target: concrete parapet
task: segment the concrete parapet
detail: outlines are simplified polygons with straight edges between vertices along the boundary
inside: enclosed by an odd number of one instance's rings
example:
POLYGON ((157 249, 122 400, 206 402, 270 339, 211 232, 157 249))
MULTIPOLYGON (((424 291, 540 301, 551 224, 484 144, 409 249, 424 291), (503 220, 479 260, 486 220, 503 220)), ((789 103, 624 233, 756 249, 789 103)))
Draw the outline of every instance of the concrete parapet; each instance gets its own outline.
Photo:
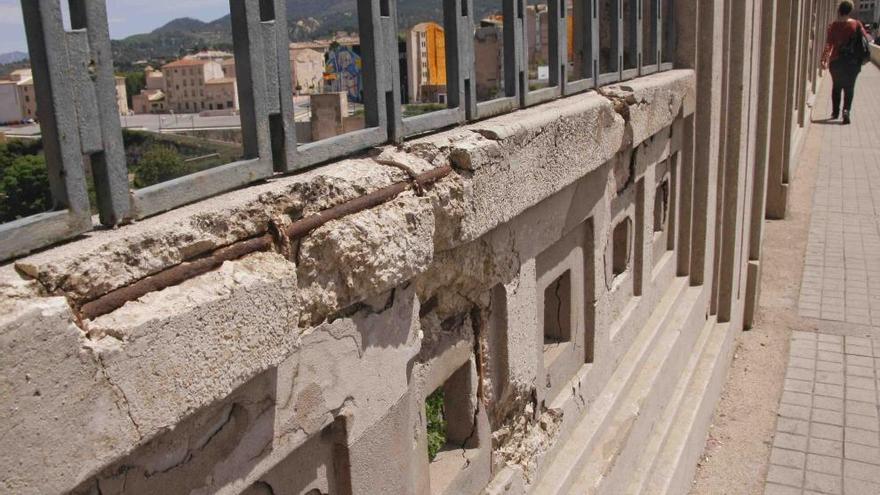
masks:
POLYGON ((694 79, 691 71, 672 71, 595 94, 577 96, 425 138, 292 177, 221 196, 113 231, 92 233, 86 238, 18 261, 2 269, 3 334, 3 443, 28 445, 21 453, 0 457, 3 488, 16 493, 154 493, 159 492, 304 493, 314 489, 324 493, 479 493, 499 473, 492 486, 529 487, 540 477, 569 428, 601 390, 674 276, 675 222, 656 223, 690 213, 675 209, 683 116, 693 110, 694 79), (218 268, 174 281, 97 314, 81 310, 91 302, 200 260, 222 248, 270 234, 269 247, 223 263, 218 268), (448 162, 454 173, 438 182, 407 186, 387 201, 319 224, 299 238, 283 238, 286 226, 344 205, 448 162), (440 387, 445 391, 448 444, 432 462, 427 458, 425 398, 440 387))

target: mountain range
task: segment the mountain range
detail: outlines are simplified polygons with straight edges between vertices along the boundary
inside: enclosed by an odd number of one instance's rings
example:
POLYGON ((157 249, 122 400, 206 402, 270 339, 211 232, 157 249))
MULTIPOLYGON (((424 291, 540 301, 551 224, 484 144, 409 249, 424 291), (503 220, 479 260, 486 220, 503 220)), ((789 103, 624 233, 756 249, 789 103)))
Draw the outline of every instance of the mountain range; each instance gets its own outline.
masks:
POLYGON ((11 64, 23 61, 29 59, 28 53, 24 52, 16 51, 5 53, 0 54, 0 65, 11 64))

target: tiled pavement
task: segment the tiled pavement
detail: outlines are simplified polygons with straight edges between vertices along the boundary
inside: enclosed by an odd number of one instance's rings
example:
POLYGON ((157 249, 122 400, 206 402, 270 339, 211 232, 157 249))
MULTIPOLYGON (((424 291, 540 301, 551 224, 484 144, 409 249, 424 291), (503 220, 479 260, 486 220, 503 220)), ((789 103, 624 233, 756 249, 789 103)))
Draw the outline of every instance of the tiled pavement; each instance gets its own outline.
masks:
POLYGON ((794 332, 791 341, 791 349, 770 460, 765 495, 811 494, 880 495, 880 417, 878 413, 878 382, 880 366, 880 347, 869 338, 836 336, 814 333, 794 332))
POLYGON ((854 107, 854 117, 852 126, 823 125, 823 137, 799 307, 800 316, 863 325, 880 326, 880 118, 880 92, 880 69, 869 63, 863 70, 858 82, 854 107))
POLYGON ((816 185, 798 312, 801 317, 822 320, 827 329, 843 326, 877 338, 798 332, 792 334, 789 358, 765 487, 765 495, 788 494, 880 495, 880 417, 878 413, 880 381, 880 119, 880 69, 870 64, 863 70, 857 89, 853 125, 824 124, 816 185))

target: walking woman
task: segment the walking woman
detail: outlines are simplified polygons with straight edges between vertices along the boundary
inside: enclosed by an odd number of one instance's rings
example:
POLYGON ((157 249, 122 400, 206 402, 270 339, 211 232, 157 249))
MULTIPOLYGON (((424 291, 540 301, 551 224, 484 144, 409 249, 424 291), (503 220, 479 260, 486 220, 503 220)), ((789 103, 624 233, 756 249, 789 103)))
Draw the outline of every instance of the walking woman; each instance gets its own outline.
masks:
POLYGON ((843 125, 849 124, 853 101, 856 81, 861 70, 862 60, 858 60, 846 50, 857 34, 866 38, 868 35, 861 22, 850 17, 854 7, 852 1, 844 0, 839 3, 837 20, 829 25, 827 32, 826 43, 822 61, 823 68, 829 68, 833 79, 832 102, 833 106, 832 119, 836 119, 840 116, 841 106, 841 94, 844 93, 843 110, 843 125))

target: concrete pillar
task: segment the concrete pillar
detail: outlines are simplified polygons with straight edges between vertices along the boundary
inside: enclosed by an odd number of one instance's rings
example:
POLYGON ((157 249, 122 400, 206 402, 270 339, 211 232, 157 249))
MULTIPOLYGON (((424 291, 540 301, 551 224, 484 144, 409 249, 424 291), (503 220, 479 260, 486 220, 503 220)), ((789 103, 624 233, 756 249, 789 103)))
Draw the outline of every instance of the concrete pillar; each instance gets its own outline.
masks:
MULTIPOLYGON (((723 33, 724 3, 720 0, 700 0, 696 14, 698 19, 696 39, 697 100, 694 127, 700 130, 700 138, 695 140, 694 155, 694 178, 693 211, 702 211, 703 215, 695 216, 692 229, 691 284, 695 285, 712 284, 714 269, 707 261, 710 257, 706 254, 714 252, 715 220, 714 212, 717 198, 715 187, 718 175, 719 139, 719 130, 716 125, 721 112, 722 90, 717 80, 722 72, 722 44, 718 43, 717 36, 723 33)), ((689 15, 686 10, 678 15, 689 15)))
POLYGON ((753 189, 749 249, 749 260, 748 277, 744 323, 747 328, 751 328, 755 317, 759 294, 760 266, 764 234, 764 219, 766 212, 769 147, 771 115, 769 111, 771 104, 771 93, 773 85, 774 65, 774 47, 765 41, 773 40, 777 0, 765 0, 761 5, 760 17, 761 21, 760 29, 757 30, 760 50, 759 59, 760 74, 758 84, 756 118, 757 126, 754 156, 755 164, 753 171, 753 189))
POLYGON ((791 32, 791 18, 794 0, 777 0, 774 33, 774 57, 771 104, 770 109, 770 145, 769 149, 766 210, 767 219, 782 219, 785 215, 788 187, 783 178, 788 159, 790 141, 785 140, 790 131, 790 127, 786 127, 789 120, 786 115, 790 110, 789 76, 791 32))

